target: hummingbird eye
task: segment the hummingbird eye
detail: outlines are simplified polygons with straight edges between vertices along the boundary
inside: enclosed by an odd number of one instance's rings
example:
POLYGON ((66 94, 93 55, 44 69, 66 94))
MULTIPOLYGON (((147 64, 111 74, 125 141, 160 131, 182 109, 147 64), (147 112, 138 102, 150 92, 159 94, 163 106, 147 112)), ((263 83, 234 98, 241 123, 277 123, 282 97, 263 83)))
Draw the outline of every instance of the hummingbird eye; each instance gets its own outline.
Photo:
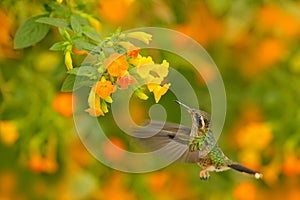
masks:
POLYGON ((205 122, 203 118, 203 116, 202 116, 197 113, 195 115, 196 121, 198 125, 198 127, 202 127, 201 128, 205 127, 205 122))

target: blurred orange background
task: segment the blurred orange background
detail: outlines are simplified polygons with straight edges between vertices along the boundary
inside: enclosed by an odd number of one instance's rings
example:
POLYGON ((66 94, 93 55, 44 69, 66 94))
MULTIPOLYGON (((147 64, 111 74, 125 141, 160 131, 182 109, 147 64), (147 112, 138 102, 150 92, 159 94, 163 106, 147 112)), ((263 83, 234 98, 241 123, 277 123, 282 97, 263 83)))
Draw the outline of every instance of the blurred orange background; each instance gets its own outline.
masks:
MULTIPOLYGON (((211 180, 204 182, 198 178, 199 166, 190 164, 174 164, 156 172, 141 174, 129 174, 113 170, 103 165, 90 155, 77 136, 72 119, 72 94, 59 92, 61 85, 66 75, 62 53, 49 51, 50 45, 59 40, 59 34, 53 29, 41 43, 22 50, 13 50, 13 39, 17 29, 27 18, 44 13, 43 5, 52 1, 17 1, 3 0, 0 5, 0 92, 0 200, 53 199, 129 199, 162 199, 235 199, 239 200, 278 199, 297 200, 300 196, 300 43, 300 1, 269 1, 249 0, 245 1, 189 0, 98 0, 84 1, 76 0, 62 1, 62 4, 84 7, 85 12, 100 20, 101 24, 95 24, 96 29, 105 36, 120 27, 124 30, 137 27, 150 26, 166 27, 186 34, 196 40, 205 48, 217 65, 223 78, 227 94, 227 116, 224 129, 219 142, 225 154, 245 165, 261 171, 264 175, 263 180, 257 180, 252 177, 234 172, 212 173, 211 180)), ((171 66, 175 67, 188 77, 191 84, 197 89, 201 107, 209 111, 208 97, 203 97, 205 86, 202 79, 179 61, 169 60, 171 66)), ((141 122, 147 115, 146 102, 135 100, 130 108, 134 121, 141 122)), ((130 145, 119 130, 113 127, 108 136, 114 144, 123 149, 131 149, 130 145)), ((167 110, 171 110, 177 106, 170 103, 173 99, 172 95, 164 95, 161 102, 167 110)), ((103 152, 112 159, 120 160, 123 156, 110 151, 109 146, 103 152)), ((109 115, 98 119, 108 126, 113 126, 109 115)), ((75 55, 74 64, 79 63, 84 55, 75 55)), ((170 121, 177 119, 167 116, 170 121)))

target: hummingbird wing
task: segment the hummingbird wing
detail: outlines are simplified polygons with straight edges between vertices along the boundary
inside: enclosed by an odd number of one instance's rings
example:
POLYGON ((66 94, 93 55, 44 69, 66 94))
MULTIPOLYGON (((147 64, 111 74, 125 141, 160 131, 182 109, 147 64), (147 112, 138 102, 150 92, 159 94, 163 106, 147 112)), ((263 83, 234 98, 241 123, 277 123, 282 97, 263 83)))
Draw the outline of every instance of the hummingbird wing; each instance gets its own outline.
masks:
POLYGON ((190 136, 191 129, 184 126, 178 124, 170 123, 159 121, 149 121, 146 125, 133 131, 133 135, 136 137, 140 144, 150 151, 154 151, 162 148, 166 148, 165 155, 160 154, 157 156, 169 158, 169 155, 176 156, 176 162, 183 162, 196 163, 207 154, 199 150, 191 152, 189 150, 189 145, 191 137, 190 136))

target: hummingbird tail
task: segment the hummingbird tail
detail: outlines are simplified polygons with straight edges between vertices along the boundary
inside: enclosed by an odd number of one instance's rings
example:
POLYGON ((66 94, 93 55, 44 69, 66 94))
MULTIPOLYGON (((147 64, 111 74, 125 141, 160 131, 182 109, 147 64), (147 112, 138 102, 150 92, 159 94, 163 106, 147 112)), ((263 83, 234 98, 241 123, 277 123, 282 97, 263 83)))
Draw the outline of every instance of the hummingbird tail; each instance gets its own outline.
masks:
POLYGON ((230 164, 227 166, 237 171, 245 173, 252 175, 257 179, 258 179, 262 178, 262 174, 252 170, 246 167, 239 164, 230 164))

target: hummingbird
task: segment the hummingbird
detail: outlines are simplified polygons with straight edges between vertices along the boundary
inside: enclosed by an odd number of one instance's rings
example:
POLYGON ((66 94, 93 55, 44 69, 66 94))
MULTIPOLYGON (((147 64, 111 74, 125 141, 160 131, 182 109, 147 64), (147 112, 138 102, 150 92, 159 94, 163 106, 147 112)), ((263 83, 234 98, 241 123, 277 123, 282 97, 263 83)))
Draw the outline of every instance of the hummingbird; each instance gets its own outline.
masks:
POLYGON ((211 177, 209 172, 214 171, 219 172, 231 169, 254 176, 257 179, 262 178, 262 174, 233 161, 226 156, 218 145, 212 131, 212 123, 210 115, 204 111, 191 108, 177 100, 174 100, 192 116, 192 127, 190 128, 177 124, 159 121, 150 121, 145 128, 139 128, 134 131, 136 135, 141 135, 147 133, 155 133, 148 137, 139 138, 138 140, 146 147, 151 150, 153 150, 164 147, 169 143, 172 143, 172 148, 168 148, 168 155, 175 154, 180 156, 175 160, 179 162, 196 163, 201 167, 199 175, 201 180, 207 180, 211 177), (186 148, 182 148, 183 145, 186 148))

